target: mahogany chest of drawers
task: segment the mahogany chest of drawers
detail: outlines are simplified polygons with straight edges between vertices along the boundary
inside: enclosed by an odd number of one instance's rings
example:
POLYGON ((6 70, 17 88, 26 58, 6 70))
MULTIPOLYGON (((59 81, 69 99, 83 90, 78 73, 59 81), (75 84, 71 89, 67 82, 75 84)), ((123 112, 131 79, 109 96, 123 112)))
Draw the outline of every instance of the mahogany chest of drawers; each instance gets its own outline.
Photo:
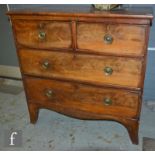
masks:
POLYGON ((15 11, 7 12, 11 19, 12 25, 22 76, 26 94, 31 123, 35 123, 38 118, 38 112, 40 108, 46 108, 70 116, 81 119, 110 120, 116 121, 124 125, 127 129, 132 142, 138 145, 138 131, 145 73, 149 32, 150 27, 153 16, 149 10, 140 8, 134 9, 126 9, 115 11, 97 11, 92 8, 85 10, 80 10, 80 8, 69 9, 59 10, 52 7, 49 9, 39 9, 15 11))

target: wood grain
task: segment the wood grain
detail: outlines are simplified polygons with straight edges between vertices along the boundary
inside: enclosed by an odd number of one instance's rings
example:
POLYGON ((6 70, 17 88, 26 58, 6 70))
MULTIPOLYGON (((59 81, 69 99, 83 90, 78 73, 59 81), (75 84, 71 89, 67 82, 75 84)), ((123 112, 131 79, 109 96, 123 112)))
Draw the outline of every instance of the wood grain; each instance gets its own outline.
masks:
POLYGON ((27 86, 28 100, 35 102, 35 101, 43 104, 45 108, 49 106, 56 105, 58 108, 62 106, 65 108, 75 109, 79 109, 92 113, 102 114, 109 115, 113 115, 127 117, 136 117, 137 115, 138 103, 139 96, 135 93, 131 93, 127 91, 123 91, 119 90, 102 88, 94 87, 87 85, 78 84, 78 83, 63 82, 55 80, 46 80, 34 78, 27 78, 23 79, 25 80, 27 86), (111 105, 105 105, 104 100, 105 98, 109 98, 113 101, 111 105), (52 97, 50 97, 50 98, 45 95, 48 90, 52 90, 52 97))
POLYGON ((127 55, 143 56, 144 54, 144 47, 143 49, 145 42, 145 26, 136 25, 114 24, 85 23, 79 23, 77 27, 77 47, 80 49, 88 50, 106 53, 112 53, 116 55, 127 55), (104 41, 104 37, 106 34, 111 35, 114 41, 110 44, 106 44, 104 41))
POLYGON ((35 75, 45 77, 52 77, 54 78, 59 77, 67 79, 80 81, 84 81, 92 83, 107 84, 118 85, 127 87, 131 87, 140 88, 141 72, 142 63, 139 59, 123 58, 103 56, 86 55, 82 54, 82 55, 78 54, 74 55, 73 53, 57 52, 52 51, 46 52, 48 51, 28 50, 24 49, 19 51, 20 58, 22 67, 23 73, 31 75, 35 75), (104 68, 108 66, 108 67, 112 67, 113 71, 112 75, 107 76, 104 71, 104 68), (49 67, 46 69, 43 68, 42 65, 45 61, 49 61, 49 67))
POLYGON ((43 108, 52 110, 65 115, 81 119, 102 120, 111 120, 119 122, 127 128, 132 143, 138 144, 138 131, 144 82, 146 64, 148 40, 149 36, 149 29, 153 19, 153 15, 150 9, 125 8, 116 11, 97 11, 92 8, 82 9, 76 6, 68 6, 67 9, 63 8, 59 9, 53 5, 48 9, 37 9, 18 11, 11 11, 7 13, 11 18, 13 32, 19 59, 19 64, 21 69, 31 123, 36 123, 39 113, 39 109, 43 108), (103 39, 106 34, 111 35, 113 39, 112 44, 106 44, 103 39), (104 71, 105 67, 111 67, 113 70, 112 75, 106 76, 104 71), (111 104, 107 106, 104 102, 107 98, 111 100, 111 104), (38 37, 41 32, 46 34, 42 39, 38 37), (47 94, 47 92, 52 92, 52 95, 47 94))
MULTIPOLYGON (((115 121, 121 123, 127 130, 130 138, 133 144, 138 144, 138 135, 139 125, 139 121, 138 119, 134 119, 122 117, 117 116, 113 115, 109 115, 93 113, 87 112, 79 109, 75 109, 65 108, 63 106, 59 106, 59 107, 53 104, 52 106, 50 105, 46 105, 46 109, 52 110, 64 115, 66 115, 70 117, 73 117, 78 119, 89 120, 102 120, 115 121)), ((37 102, 28 101, 28 105, 30 106, 31 104, 31 110, 34 110, 34 112, 36 111, 36 104, 39 109, 44 108, 45 108, 44 104, 37 102)), ((31 123, 35 124, 38 118, 38 113, 31 112, 30 115, 30 119, 31 123)))
POLYGON ((46 21, 32 21, 18 20, 14 20, 13 23, 14 29, 16 34, 15 38, 16 37, 18 44, 29 47, 34 48, 42 49, 59 48, 71 48, 72 44, 71 33, 71 23, 67 22, 46 21), (40 32, 44 32, 46 34, 45 39, 41 39, 39 38, 39 34, 40 32))

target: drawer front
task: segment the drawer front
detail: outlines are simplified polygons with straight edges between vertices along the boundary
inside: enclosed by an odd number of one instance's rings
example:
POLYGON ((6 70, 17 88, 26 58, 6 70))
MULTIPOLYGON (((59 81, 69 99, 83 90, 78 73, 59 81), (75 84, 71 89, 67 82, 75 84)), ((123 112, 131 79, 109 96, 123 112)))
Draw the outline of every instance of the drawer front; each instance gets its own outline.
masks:
POLYGON ((101 53, 108 53, 118 55, 123 55, 140 56, 144 55, 145 41, 145 28, 144 26, 136 25, 129 25, 117 24, 119 25, 114 24, 108 25, 104 24, 84 23, 79 23, 77 27, 77 45, 79 49, 91 50, 88 52, 93 52, 95 51, 101 53))
POLYGON ((57 109, 62 108, 64 108, 72 110, 81 110, 87 112, 104 115, 115 115, 125 117, 123 116, 130 117, 136 117, 136 116, 138 112, 138 107, 139 97, 137 94, 125 91, 125 90, 114 89, 110 89, 94 87, 91 86, 74 83, 65 82, 54 80, 48 80, 33 78, 25 78, 24 81, 25 81, 28 98, 31 101, 41 105, 46 108, 51 108, 57 106, 57 109))
POLYGON ((64 22, 46 21, 38 21, 16 20, 14 21, 13 22, 13 26, 15 31, 17 43, 18 43, 21 45, 27 46, 27 47, 43 49, 58 48, 71 48, 71 28, 70 23, 64 22))
POLYGON ((23 72, 26 74, 35 75, 45 77, 55 77, 64 79, 77 80, 101 85, 99 84, 115 85, 127 87, 136 88, 140 87, 141 75, 142 67, 142 63, 139 59, 123 58, 103 56, 83 55, 70 53, 49 51, 50 52, 44 51, 24 50, 20 50, 19 52, 20 60, 23 72))

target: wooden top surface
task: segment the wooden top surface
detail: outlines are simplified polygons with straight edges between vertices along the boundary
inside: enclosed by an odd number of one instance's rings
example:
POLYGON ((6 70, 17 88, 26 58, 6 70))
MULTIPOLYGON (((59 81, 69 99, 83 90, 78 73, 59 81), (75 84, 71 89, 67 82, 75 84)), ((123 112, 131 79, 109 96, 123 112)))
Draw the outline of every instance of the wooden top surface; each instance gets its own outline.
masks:
POLYGON ((13 9, 11 10, 6 14, 11 15, 44 15, 63 16, 70 16, 81 17, 79 16, 88 17, 110 17, 127 18, 145 18, 152 19, 153 17, 153 13, 152 8, 148 7, 124 7, 115 9, 111 11, 101 11, 94 9, 95 8, 91 5, 70 5, 64 4, 66 5, 51 5, 47 6, 35 7, 24 9, 13 9))

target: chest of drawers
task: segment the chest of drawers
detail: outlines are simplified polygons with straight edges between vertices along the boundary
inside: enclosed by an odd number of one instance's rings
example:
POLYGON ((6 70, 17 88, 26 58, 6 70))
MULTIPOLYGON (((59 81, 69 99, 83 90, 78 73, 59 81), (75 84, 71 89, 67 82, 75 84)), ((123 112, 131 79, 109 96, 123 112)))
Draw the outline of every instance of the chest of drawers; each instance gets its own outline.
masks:
POLYGON ((98 120, 110 120, 119 122, 127 128, 130 138, 134 144, 138 144, 138 130, 142 99, 144 81, 146 64, 148 42, 150 25, 153 17, 151 13, 148 9, 129 9, 107 12, 96 11, 91 8, 85 10, 81 10, 76 6, 73 10, 71 6, 64 10, 54 9, 54 7, 43 10, 39 9, 15 11, 7 12, 11 19, 14 36, 25 90, 30 118, 31 123, 35 123, 38 118, 38 113, 40 108, 45 108, 70 116, 81 119, 98 120))

